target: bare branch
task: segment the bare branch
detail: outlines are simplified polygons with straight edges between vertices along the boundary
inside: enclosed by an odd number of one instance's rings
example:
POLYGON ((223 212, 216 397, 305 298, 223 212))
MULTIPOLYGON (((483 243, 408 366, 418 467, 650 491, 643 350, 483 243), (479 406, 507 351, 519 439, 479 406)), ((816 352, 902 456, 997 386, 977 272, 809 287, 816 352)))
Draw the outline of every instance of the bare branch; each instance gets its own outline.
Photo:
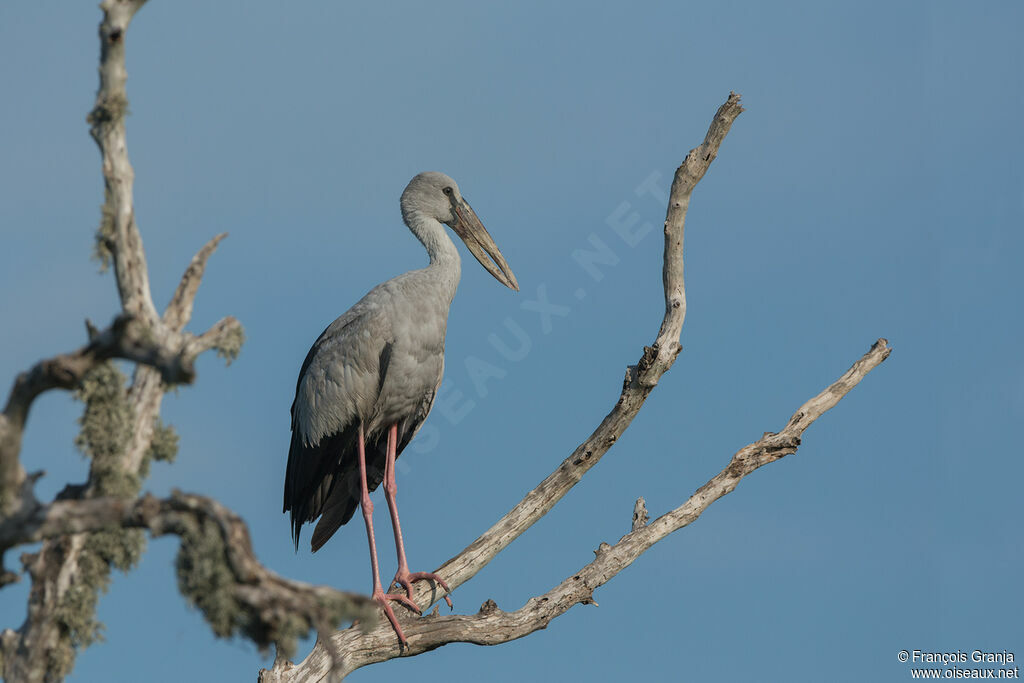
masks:
POLYGON ((91 341, 79 350, 41 361, 28 371, 18 376, 8 398, 4 413, 11 419, 25 420, 31 403, 39 394, 52 389, 74 389, 85 374, 98 363, 113 358, 123 359, 151 366, 158 370, 163 381, 168 384, 190 383, 194 378, 193 358, 180 352, 172 352, 164 340, 158 340, 148 326, 128 314, 117 316, 109 327, 101 332, 90 331, 91 341))
MULTIPOLYGON (((712 503, 735 489, 741 479, 760 467, 795 452, 807 427, 832 407, 890 354, 891 349, 881 338, 845 374, 798 410, 780 433, 766 433, 761 439, 739 450, 724 469, 700 488, 681 505, 647 525, 636 525, 614 545, 603 544, 595 553, 595 559, 543 595, 532 598, 519 610, 504 613, 490 600, 474 615, 431 616, 401 620, 409 646, 400 653, 391 628, 384 624, 366 634, 348 628, 332 637, 335 658, 343 662, 340 675, 344 676, 361 667, 400 656, 414 656, 454 642, 495 645, 517 639, 544 628, 553 620, 577 604, 596 604, 593 599, 594 590, 606 583, 659 541, 696 520, 712 503)), ((330 665, 330 656, 317 647, 302 664, 261 673, 261 683, 322 681, 330 665)))
MULTIPOLYGON (((511 542, 549 511, 601 458, 629 425, 660 378, 674 362, 680 348, 678 341, 685 315, 685 290, 683 280, 682 255, 685 213, 692 191, 717 153, 718 148, 732 123, 742 111, 738 95, 732 93, 716 114, 703 144, 690 152, 675 174, 665 226, 665 264, 664 273, 666 312, 656 341, 645 349, 637 365, 627 369, 626 378, 618 401, 594 432, 553 472, 493 526, 455 557, 436 570, 453 588, 471 578, 511 542)), ((419 603, 436 601, 442 596, 420 583, 415 597, 419 603)))
POLYGON ((97 333, 89 324, 90 342, 78 350, 41 361, 17 377, 9 395, 0 424, 0 514, 9 514, 24 480, 24 472, 18 460, 22 435, 32 402, 43 392, 56 388, 72 389, 77 386, 88 371, 103 361, 114 358, 129 360, 156 368, 162 381, 167 384, 190 383, 195 377, 193 356, 174 351, 167 344, 158 342, 150 329, 143 323, 127 314, 117 317, 107 329, 97 333))
POLYGON ((180 332, 191 317, 194 300, 204 273, 207 261, 222 240, 228 236, 226 232, 218 235, 211 239, 193 258, 185 272, 164 314, 164 323, 176 332, 180 332))
MULTIPOLYGON (((683 277, 683 243, 685 219, 692 191, 708 169, 733 122, 743 110, 738 93, 731 94, 715 114, 702 144, 690 151, 676 172, 671 190, 664 228, 665 237, 663 278, 666 304, 664 316, 655 342, 645 349, 637 364, 628 368, 620 395, 614 407, 592 434, 553 472, 487 531, 436 571, 453 589, 469 580, 515 539, 542 517, 595 465, 630 424, 661 377, 672 365, 680 349, 679 339, 686 312, 685 287, 683 277)), ((331 657, 325 653, 323 644, 318 642, 305 661, 289 670, 286 680, 322 680, 331 657)), ((432 604, 445 594, 435 585, 422 582, 414 588, 414 599, 419 605, 432 604)), ((351 642, 339 643, 345 632, 331 639, 335 647, 362 647, 351 642)), ((386 651, 397 657, 400 653, 396 641, 389 643, 386 651)), ((278 676, 287 666, 283 663, 272 671, 278 676)), ((341 656, 349 656, 343 648, 341 656)))
POLYGON ((208 330, 194 340, 190 350, 195 355, 214 348, 218 355, 224 358, 229 363, 236 358, 245 339, 244 331, 238 320, 231 316, 227 316, 216 323, 208 330))
POLYGON ((224 621, 224 636, 239 630, 263 647, 279 641, 286 642, 312 629, 335 628, 340 622, 358 619, 367 624, 376 623, 375 603, 367 597, 286 579, 264 567, 254 555, 247 527, 241 518, 214 500, 201 496, 175 492, 170 498, 160 499, 147 495, 132 501, 116 498, 64 499, 45 506, 37 504, 25 514, 0 521, 0 553, 13 547, 47 539, 120 528, 148 529, 154 537, 171 534, 182 537, 182 555, 192 551, 191 564, 203 564, 204 568, 223 566, 230 571, 230 579, 217 585, 218 599, 222 604, 225 594, 232 596, 231 614, 209 615, 207 604, 215 602, 202 591, 207 588, 190 574, 180 580, 186 596, 206 612, 215 627, 219 618, 224 621), (212 544, 204 532, 210 529, 217 531, 212 544))
POLYGON ((91 133, 101 151, 106 200, 103 209, 103 219, 98 233, 99 251, 113 257, 115 275, 124 311, 153 324, 159 319, 151 297, 147 266, 141 238, 136 223, 133 202, 134 171, 129 161, 126 142, 125 121, 128 111, 126 88, 125 46, 127 29, 134 15, 147 0, 105 0, 100 4, 105 16, 99 30, 101 47, 100 69, 100 85, 94 107, 87 119, 91 126, 91 133))
MULTIPOLYGON (((216 238, 199 252, 182 279, 164 323, 152 302, 148 272, 133 201, 134 172, 128 158, 125 123, 127 112, 125 53, 128 25, 146 0, 102 0, 103 19, 100 25, 100 84, 94 106, 87 119, 101 153, 105 193, 96 251, 104 264, 112 263, 128 333, 90 331, 91 343, 81 351, 44 362, 18 379, 4 414, 0 415, 0 522, 7 524, 9 517, 22 518, 38 505, 31 495, 31 483, 18 459, 25 421, 32 398, 48 388, 77 386, 86 372, 108 357, 124 358, 138 362, 130 389, 108 376, 104 392, 119 419, 117 440, 109 439, 101 462, 94 456, 88 481, 79 488, 84 499, 115 494, 131 501, 139 492, 158 427, 165 443, 167 430, 159 426, 159 410, 167 384, 192 381, 194 356, 210 347, 233 358, 245 337, 237 321, 227 318, 201 337, 184 332, 205 262, 220 238, 216 238)), ((120 528, 109 532, 74 533, 46 540, 37 554, 26 555, 24 563, 32 579, 27 618, 19 630, 3 632, 3 675, 9 680, 27 681, 59 680, 70 671, 76 650, 93 642, 98 626, 94 614, 97 593, 107 585, 111 566, 129 570, 143 550, 141 533, 120 528)), ((14 576, 0 570, 5 582, 14 576)))

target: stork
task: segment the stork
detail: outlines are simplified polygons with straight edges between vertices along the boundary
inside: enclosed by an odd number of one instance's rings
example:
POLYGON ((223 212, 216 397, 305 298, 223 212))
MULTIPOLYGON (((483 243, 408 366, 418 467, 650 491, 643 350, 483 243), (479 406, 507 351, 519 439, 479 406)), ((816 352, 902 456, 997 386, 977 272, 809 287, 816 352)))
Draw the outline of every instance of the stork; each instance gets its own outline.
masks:
POLYGON ((404 222, 425 248, 431 260, 426 268, 410 271, 378 285, 324 330, 307 354, 299 373, 291 415, 291 439, 284 490, 284 511, 291 513, 292 536, 297 551, 302 524, 319 519, 310 542, 314 553, 361 507, 367 533, 373 581, 372 598, 382 607, 403 646, 407 642, 389 603, 395 601, 420 614, 411 589, 414 582, 427 579, 450 591, 444 579, 431 572, 409 572, 396 503, 395 460, 412 439, 430 411, 442 379, 448 314, 461 274, 460 254, 442 224, 447 224, 460 237, 482 266, 504 285, 518 292, 518 282, 495 243, 452 179, 440 172, 423 172, 411 179, 399 201, 404 222), (399 567, 391 584, 405 588, 405 595, 385 592, 380 577, 372 517, 373 505, 369 494, 383 482, 393 530, 399 567))

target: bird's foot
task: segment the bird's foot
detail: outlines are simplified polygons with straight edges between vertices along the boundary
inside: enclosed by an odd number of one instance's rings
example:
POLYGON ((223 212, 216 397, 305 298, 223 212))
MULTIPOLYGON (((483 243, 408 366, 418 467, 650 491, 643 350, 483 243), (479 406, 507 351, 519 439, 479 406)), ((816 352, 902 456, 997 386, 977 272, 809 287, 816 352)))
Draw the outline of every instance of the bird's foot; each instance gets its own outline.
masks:
POLYGON ((390 601, 395 601, 403 605, 417 614, 421 615, 421 610, 412 599, 400 594, 385 593, 379 585, 373 592, 372 599, 379 604, 390 622, 402 646, 406 646, 407 642, 403 632, 390 605, 390 601))
POLYGON ((411 573, 406 569, 400 568, 392 581, 391 586, 399 585, 405 588, 407 596, 411 602, 412 598, 412 583, 421 580, 429 580, 442 587, 447 592, 443 597, 450 609, 453 609, 453 603, 451 599, 448 595, 451 591, 448 585, 441 577, 434 573, 430 572, 417 572, 411 573))

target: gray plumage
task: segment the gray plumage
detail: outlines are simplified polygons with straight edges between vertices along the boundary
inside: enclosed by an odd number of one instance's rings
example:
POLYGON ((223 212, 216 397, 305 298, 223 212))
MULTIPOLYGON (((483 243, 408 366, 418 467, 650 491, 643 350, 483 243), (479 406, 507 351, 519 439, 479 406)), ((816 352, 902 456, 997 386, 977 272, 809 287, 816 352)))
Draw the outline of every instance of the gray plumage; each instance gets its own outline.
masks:
POLYGON ((427 250, 431 261, 426 268, 410 271, 377 286, 325 329, 309 351, 299 373, 291 415, 292 436, 284 492, 284 512, 291 511, 292 533, 297 548, 302 524, 320 518, 310 543, 314 551, 323 545, 339 527, 349 521, 360 502, 360 480, 357 456, 358 425, 364 426, 368 490, 375 490, 383 479, 388 427, 397 423, 397 454, 410 442, 429 413, 442 378, 448 312, 460 278, 460 255, 441 223, 451 226, 485 268, 508 288, 519 289, 510 268, 451 178, 439 172, 417 174, 401 195, 402 219, 427 250))

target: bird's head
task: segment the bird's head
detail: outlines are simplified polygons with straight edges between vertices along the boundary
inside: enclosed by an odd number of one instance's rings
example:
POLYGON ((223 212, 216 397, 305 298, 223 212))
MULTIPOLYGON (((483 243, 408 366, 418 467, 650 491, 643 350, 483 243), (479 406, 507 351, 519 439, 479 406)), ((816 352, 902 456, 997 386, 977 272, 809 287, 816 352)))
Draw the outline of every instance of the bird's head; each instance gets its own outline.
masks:
POLYGON ((411 225, 415 215, 422 215, 446 224, 460 237, 477 260, 501 283, 518 292, 519 287, 515 277, 494 241, 468 203, 462 196, 456 182, 444 173, 430 171, 418 174, 409 183, 401 196, 401 210, 406 223, 411 225))

